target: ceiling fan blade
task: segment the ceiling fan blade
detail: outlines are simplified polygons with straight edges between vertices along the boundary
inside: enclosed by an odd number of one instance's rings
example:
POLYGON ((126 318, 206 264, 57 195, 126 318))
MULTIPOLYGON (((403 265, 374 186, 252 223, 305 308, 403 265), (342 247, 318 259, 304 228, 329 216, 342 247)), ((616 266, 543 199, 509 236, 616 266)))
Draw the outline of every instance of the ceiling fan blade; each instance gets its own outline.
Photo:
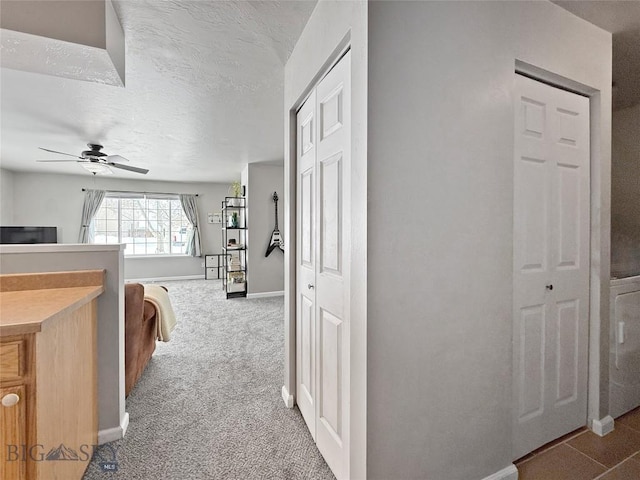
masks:
POLYGON ((115 163, 122 162, 128 162, 130 161, 126 158, 119 155, 109 155, 105 158, 109 162, 117 162, 115 163))
POLYGON ((52 153, 64 155, 69 156, 74 158, 78 158, 82 159, 83 158, 79 156, 66 153, 52 150, 40 147, 38 147, 39 149, 52 153))
POLYGON ((80 163, 87 162, 84 160, 50 160, 46 159, 48 160, 36 160, 36 162, 51 162, 55 163, 66 162, 75 162, 80 163))
POLYGON ((109 166, 134 172, 144 174, 148 173, 148 171, 150 170, 137 167, 110 162, 106 162, 109 166))

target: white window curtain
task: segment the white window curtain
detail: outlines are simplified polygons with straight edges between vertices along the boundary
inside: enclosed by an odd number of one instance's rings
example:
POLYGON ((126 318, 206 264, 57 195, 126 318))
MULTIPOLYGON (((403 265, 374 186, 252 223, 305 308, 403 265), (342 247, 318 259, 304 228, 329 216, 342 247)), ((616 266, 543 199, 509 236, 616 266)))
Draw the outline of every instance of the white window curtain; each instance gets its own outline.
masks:
POLYGON ((198 213, 196 199, 197 199, 197 195, 181 194, 179 196, 182 208, 187 218, 193 227, 190 235, 187 240, 185 253, 194 257, 201 257, 201 245, 198 224, 198 213))
POLYGON ((81 225, 78 239, 79 243, 89 243, 91 239, 90 230, 91 223, 105 197, 105 191, 101 190, 86 190, 82 214, 81 225))

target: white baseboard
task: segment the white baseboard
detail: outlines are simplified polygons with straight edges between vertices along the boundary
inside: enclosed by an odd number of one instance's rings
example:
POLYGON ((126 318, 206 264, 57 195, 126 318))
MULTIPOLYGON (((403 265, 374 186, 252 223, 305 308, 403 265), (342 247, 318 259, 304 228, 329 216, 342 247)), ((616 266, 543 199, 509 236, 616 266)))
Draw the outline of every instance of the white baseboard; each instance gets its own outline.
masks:
POLYGON ((284 295, 284 291, 276 291, 272 292, 268 292, 252 293, 247 294, 247 298, 264 298, 269 297, 282 296, 284 295))
POLYGON ((517 469, 513 463, 507 467, 495 473, 484 478, 483 480, 518 480, 518 473, 517 469))
POLYGON ((125 283, 145 283, 167 281, 192 280, 201 279, 205 278, 204 274, 202 275, 176 276, 164 277, 142 278, 133 279, 125 278, 125 283))
POLYGON ((290 395, 285 385, 282 388, 282 397, 287 408, 293 408, 294 404, 294 399, 292 395, 290 395))
POLYGON ((614 430, 614 420, 611 416, 607 415, 607 416, 600 420, 596 419, 592 420, 591 430, 596 434, 602 437, 610 433, 614 430))
POLYGON ((124 437, 128 428, 129 422, 129 416, 128 412, 125 412, 121 422, 120 426, 102 430, 98 431, 98 444, 100 445, 120 439, 124 437))

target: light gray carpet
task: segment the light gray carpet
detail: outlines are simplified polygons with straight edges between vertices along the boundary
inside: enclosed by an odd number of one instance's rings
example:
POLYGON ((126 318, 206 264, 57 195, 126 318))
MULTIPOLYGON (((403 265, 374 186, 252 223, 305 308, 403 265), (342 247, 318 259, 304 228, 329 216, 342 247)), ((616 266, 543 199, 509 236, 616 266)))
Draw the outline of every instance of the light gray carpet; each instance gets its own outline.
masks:
POLYGON ((84 480, 105 479, 177 479, 334 479, 333 475, 319 453, 297 408, 287 410, 281 398, 284 370, 283 297, 225 300, 219 281, 193 280, 162 283, 167 286, 179 322, 169 343, 157 343, 156 351, 140 380, 126 401, 131 423, 125 438, 98 450, 85 475, 84 480), (105 472, 100 469, 99 458, 110 459, 111 448, 117 450, 118 472, 105 472))

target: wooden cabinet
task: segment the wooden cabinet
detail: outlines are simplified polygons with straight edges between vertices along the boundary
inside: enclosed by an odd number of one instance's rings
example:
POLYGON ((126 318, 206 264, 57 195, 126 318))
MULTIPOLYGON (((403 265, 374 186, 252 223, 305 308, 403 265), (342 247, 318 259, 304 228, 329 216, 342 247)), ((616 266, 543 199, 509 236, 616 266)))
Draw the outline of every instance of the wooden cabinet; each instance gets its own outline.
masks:
POLYGON ((20 339, 13 341, 4 341, 0 347, 0 381, 6 381, 17 380, 22 377, 24 368, 24 341, 20 339))
POLYGON ((4 276, 0 276, 3 281, 0 303, 0 437, 0 479, 23 480, 81 479, 97 442, 97 297, 103 290, 103 286, 12 291, 7 292, 4 276))

